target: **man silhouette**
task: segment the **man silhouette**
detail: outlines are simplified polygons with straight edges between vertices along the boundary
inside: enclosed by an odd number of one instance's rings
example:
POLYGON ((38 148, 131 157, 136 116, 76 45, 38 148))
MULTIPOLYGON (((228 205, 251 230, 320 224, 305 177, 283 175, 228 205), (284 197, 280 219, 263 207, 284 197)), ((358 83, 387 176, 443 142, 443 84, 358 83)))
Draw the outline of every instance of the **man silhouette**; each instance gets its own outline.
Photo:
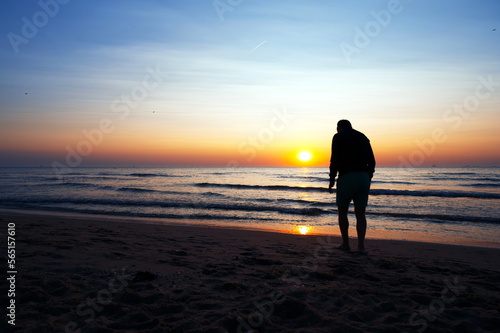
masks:
POLYGON ((336 197, 336 202, 338 210, 338 216, 339 226, 342 236, 342 243, 339 247, 339 249, 350 251, 348 228, 349 230, 348 211, 350 202, 353 201, 356 220, 356 228, 358 236, 358 251, 365 254, 365 248, 364 243, 367 225, 366 218, 366 209, 371 180, 375 169, 375 159, 369 139, 362 133, 353 129, 351 123, 347 120, 340 120, 337 124, 337 132, 334 136, 332 142, 332 148, 330 164, 330 179, 329 190, 332 194, 332 188, 335 183, 335 179, 338 173, 336 197))

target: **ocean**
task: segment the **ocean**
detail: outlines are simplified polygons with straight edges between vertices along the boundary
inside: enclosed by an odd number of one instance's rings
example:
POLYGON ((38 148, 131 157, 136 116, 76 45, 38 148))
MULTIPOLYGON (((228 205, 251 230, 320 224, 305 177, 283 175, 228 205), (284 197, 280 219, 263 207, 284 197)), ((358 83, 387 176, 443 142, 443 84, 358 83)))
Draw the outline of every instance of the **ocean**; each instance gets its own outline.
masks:
MULTIPOLYGON (((183 223, 219 227, 232 227, 250 229, 261 229, 281 232, 339 235, 334 194, 328 193, 328 168, 74 168, 61 179, 49 168, 0 168, 0 209, 28 212, 43 212, 130 221, 141 223, 183 223)), ((367 237, 425 240, 459 244, 483 244, 500 248, 500 168, 388 168, 378 167, 373 178, 367 210, 368 230, 367 237)), ((351 235, 355 236, 355 218, 350 213, 351 235)))

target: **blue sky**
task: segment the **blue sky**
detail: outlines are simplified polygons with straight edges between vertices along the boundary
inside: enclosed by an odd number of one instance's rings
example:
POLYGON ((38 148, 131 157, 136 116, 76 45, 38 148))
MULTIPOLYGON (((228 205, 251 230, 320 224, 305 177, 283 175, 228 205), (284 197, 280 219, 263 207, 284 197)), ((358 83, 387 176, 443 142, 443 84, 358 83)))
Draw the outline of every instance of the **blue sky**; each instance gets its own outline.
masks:
MULTIPOLYGON (((165 152, 188 149, 203 139, 203 144, 226 152, 222 161, 237 153, 237 147, 246 138, 266 126, 275 110, 285 108, 295 115, 295 122, 269 144, 269 152, 284 146, 298 138, 319 151, 327 150, 337 119, 348 118, 386 151, 388 142, 395 140, 407 143, 407 152, 414 140, 424 140, 431 129, 441 125, 444 111, 473 92, 479 77, 491 75, 496 82, 500 81, 500 29, 500 5, 499 1, 408 1, 218 1, 231 9, 220 14, 212 1, 69 1, 65 4, 52 1, 9 1, 3 1, 0 13, 0 97, 3 165, 30 163, 29 152, 39 160, 45 152, 47 162, 65 154, 64 147, 81 141, 81 130, 95 124, 109 113, 114 100, 130 92, 141 82, 149 69, 160 69, 165 74, 160 86, 151 91, 109 137, 109 142, 117 142, 123 137, 159 137, 165 144, 165 152), (347 60, 340 45, 356 45, 358 30, 373 35, 347 60), (389 8, 396 8, 385 27, 377 22, 373 13, 390 13, 389 8), (37 32, 26 38, 26 19, 32 24, 41 19, 37 32), (15 45, 12 35, 21 36, 27 42, 15 45), (40 3, 46 4, 54 16, 46 15, 40 3), (366 31, 370 25, 378 30, 366 31), (35 148, 40 142, 45 149, 35 148), (27 153, 19 159, 19 152, 27 153)), ((491 97, 481 103, 480 111, 468 118, 471 124, 461 125, 458 132, 449 130, 449 142, 463 140, 462 135, 484 134, 484 140, 500 140, 492 134, 499 119, 499 86, 491 97)), ((404 154, 404 147, 397 146, 397 152, 386 158, 389 164, 397 162, 397 154, 404 154)), ((490 152, 488 163, 500 159, 490 152)))

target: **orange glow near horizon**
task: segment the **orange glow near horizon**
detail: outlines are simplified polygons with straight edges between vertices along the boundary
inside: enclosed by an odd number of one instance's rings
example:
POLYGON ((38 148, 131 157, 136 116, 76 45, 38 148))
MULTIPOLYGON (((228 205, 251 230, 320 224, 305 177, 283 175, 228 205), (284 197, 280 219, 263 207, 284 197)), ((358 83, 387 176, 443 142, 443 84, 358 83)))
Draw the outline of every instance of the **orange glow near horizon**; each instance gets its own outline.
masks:
MULTIPOLYGON (((182 166, 255 167, 259 166, 280 167, 329 167, 330 151, 325 149, 321 151, 311 149, 308 155, 298 155, 304 150, 290 150, 270 149, 251 155, 240 154, 237 150, 231 147, 215 146, 211 148, 205 145, 197 147, 169 144, 165 142, 150 143, 145 140, 141 142, 135 142, 128 140, 121 142, 108 140, 108 142, 92 147, 90 154, 86 155, 78 154, 78 148, 86 147, 78 145, 79 141, 75 141, 71 144, 56 144, 52 142, 34 148, 26 144, 21 144, 17 147, 3 147, 2 154, 5 160, 17 158, 21 162, 14 166, 46 165, 56 161, 63 163, 67 156, 76 154, 80 155, 82 162, 80 166, 109 165, 116 166, 127 166, 132 164, 140 166, 182 166)), ((374 151, 378 167, 397 167, 402 165, 408 167, 430 166, 434 165, 443 166, 488 165, 492 166, 500 164, 500 159, 492 144, 477 146, 464 144, 461 148, 457 147, 452 143, 444 143, 436 148, 430 153, 410 144, 406 147, 388 147, 374 146, 374 151)))
MULTIPOLYGON (((70 151, 77 153, 83 150, 81 166, 107 165, 116 166, 180 166, 255 167, 259 166, 280 167, 325 167, 329 166, 331 138, 329 134, 315 137, 314 141, 309 138, 288 137, 284 134, 266 145, 261 144, 254 146, 242 136, 217 137, 211 136, 207 133, 198 134, 190 133, 182 135, 177 132, 162 132, 156 128, 149 133, 143 130, 135 132, 130 128, 118 129, 114 132, 103 136, 102 143, 88 145, 89 139, 80 132, 62 131, 45 131, 41 128, 33 132, 17 132, 13 128, 1 133, 4 140, 0 140, 0 150, 4 161, 15 160, 19 161, 14 166, 50 165, 53 161, 64 162, 70 151)), ((432 143, 424 134, 415 140, 408 138, 395 139, 368 133, 375 155, 378 167, 396 167, 406 163, 406 166, 453 166, 480 165, 491 166, 500 164, 500 158, 497 147, 500 142, 491 132, 467 136, 449 133, 444 141, 432 143)))

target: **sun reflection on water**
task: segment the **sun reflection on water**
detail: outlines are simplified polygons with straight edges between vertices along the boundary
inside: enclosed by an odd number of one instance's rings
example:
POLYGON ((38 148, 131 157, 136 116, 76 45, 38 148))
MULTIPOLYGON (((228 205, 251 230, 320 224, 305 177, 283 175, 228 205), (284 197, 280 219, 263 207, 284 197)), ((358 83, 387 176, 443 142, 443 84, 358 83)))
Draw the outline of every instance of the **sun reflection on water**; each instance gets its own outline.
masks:
POLYGON ((304 225, 299 225, 295 227, 295 230, 298 234, 305 235, 309 234, 312 230, 312 227, 304 225))

